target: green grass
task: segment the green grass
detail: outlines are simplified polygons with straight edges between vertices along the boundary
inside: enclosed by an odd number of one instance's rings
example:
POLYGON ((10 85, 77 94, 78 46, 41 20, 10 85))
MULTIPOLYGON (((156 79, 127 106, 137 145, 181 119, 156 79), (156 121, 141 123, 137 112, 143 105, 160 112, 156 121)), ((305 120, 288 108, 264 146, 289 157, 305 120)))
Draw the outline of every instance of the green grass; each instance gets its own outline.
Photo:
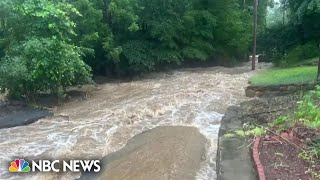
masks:
POLYGON ((277 85, 294 84, 298 84, 311 82, 316 80, 317 71, 317 67, 313 66, 305 66, 303 67, 286 68, 280 69, 281 68, 267 70, 260 73, 259 73, 251 78, 250 77, 249 83, 250 81, 251 85, 258 86, 277 85))

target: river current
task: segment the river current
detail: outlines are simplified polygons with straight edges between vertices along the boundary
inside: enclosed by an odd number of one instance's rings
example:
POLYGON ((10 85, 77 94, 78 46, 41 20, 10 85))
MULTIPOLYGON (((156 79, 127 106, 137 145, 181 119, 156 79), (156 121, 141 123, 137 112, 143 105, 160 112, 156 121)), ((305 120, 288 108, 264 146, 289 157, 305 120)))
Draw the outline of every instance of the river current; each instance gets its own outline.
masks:
POLYGON ((45 173, 13 175, 8 172, 9 163, 16 158, 26 157, 30 159, 99 159, 122 148, 130 138, 144 131, 160 126, 196 126, 208 140, 206 156, 197 175, 196 180, 216 179, 215 166, 218 134, 221 118, 229 106, 238 104, 245 99, 244 90, 251 74, 249 64, 240 67, 232 68, 215 67, 209 68, 183 69, 167 72, 150 74, 143 78, 128 82, 115 82, 98 85, 99 90, 89 93, 86 100, 71 101, 54 109, 55 117, 42 119, 30 125, 0 130, 0 179, 56 179, 75 179, 79 177, 80 173, 45 173))

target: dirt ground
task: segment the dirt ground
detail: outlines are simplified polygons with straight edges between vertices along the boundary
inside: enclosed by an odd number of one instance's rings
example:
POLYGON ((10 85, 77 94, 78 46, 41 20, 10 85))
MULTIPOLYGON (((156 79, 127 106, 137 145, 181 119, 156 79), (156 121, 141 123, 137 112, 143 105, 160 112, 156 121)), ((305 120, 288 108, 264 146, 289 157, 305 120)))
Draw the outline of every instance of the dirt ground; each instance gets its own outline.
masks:
MULTIPOLYGON (((297 127, 291 129, 294 135, 290 142, 269 131, 267 136, 263 137, 259 148, 260 152, 260 159, 264 167, 265 173, 268 180, 316 180, 311 175, 311 168, 313 172, 318 171, 320 172, 320 162, 318 159, 313 165, 299 158, 299 154, 302 152, 301 149, 306 148, 306 142, 312 138, 320 135, 319 130, 305 128, 297 126, 297 127), (296 145, 292 145, 293 142, 296 145)), ((271 122, 280 116, 285 115, 294 111, 297 105, 297 102, 302 98, 301 94, 295 94, 295 95, 261 98, 245 102, 241 104, 242 119, 243 123, 253 122, 253 123, 265 125, 271 122)))

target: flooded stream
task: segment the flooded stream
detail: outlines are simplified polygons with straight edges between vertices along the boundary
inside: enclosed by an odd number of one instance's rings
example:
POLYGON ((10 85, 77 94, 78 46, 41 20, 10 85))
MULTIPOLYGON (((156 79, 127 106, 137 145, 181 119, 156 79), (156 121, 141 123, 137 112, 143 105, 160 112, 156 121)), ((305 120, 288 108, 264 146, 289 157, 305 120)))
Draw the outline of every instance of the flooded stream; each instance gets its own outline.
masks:
MULTIPOLYGON (((0 179, 21 179, 19 175, 12 176, 8 171, 9 163, 16 158, 59 159, 99 159, 122 148, 130 138, 144 131, 160 126, 193 126, 198 127, 200 131, 208 140, 207 155, 195 179, 215 179, 215 160, 217 144, 217 138, 220 121, 228 106, 236 104, 245 99, 244 94, 244 89, 247 85, 248 78, 251 74, 249 65, 241 67, 227 69, 229 68, 216 67, 201 69, 183 69, 170 72, 149 74, 145 77, 135 81, 122 83, 108 83, 99 85, 99 90, 88 94, 87 100, 72 101, 59 107, 54 110, 55 117, 43 119, 30 125, 0 130, 0 179)), ((80 173, 42 173, 34 174, 23 175, 23 179, 75 179, 79 177, 80 173)))

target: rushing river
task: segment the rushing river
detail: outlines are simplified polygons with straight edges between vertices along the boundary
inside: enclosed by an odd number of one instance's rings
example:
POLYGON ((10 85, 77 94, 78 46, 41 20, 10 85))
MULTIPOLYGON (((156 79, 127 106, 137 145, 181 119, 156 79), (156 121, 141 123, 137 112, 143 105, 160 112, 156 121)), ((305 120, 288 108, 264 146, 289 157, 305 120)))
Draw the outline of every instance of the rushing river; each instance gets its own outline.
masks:
MULTIPOLYGON (((219 67, 200 69, 185 69, 164 73, 155 73, 135 81, 122 83, 107 83, 98 86, 100 90, 90 94, 87 100, 81 101, 72 101, 59 107, 54 110, 55 117, 40 120, 30 125, 0 130, 0 179, 21 179, 19 175, 12 176, 8 171, 9 163, 16 158, 26 157, 30 159, 98 159, 123 147, 130 138, 146 130, 159 126, 193 126, 198 127, 200 131, 209 141, 207 148, 207 157, 197 175, 197 179, 215 179, 215 161, 217 146, 217 138, 220 121, 228 106, 236 104, 245 99, 244 94, 244 89, 247 85, 248 78, 251 74, 249 65, 229 69, 219 67)), ((24 174, 23 179, 74 179, 79 177, 79 173, 40 173, 36 174, 24 174)))

